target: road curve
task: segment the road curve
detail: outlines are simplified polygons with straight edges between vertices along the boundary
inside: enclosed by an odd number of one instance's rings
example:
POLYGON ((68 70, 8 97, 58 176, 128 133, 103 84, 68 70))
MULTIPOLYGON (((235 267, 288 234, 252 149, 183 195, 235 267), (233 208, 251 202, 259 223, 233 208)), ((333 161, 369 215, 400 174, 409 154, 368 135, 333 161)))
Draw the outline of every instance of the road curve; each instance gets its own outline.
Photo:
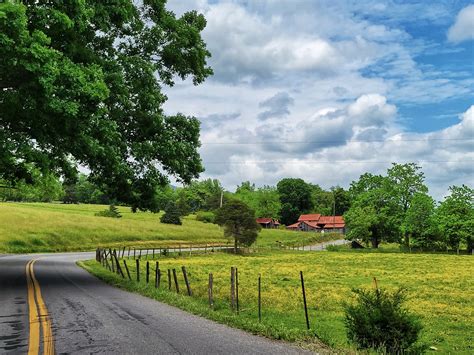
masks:
MULTIPOLYGON (((109 286, 76 265, 77 260, 91 259, 96 255, 92 253, 61 253, 63 254, 9 255, 0 257, 0 353, 25 354, 30 350, 31 330, 40 327, 30 320, 31 298, 28 293, 27 274, 27 265, 30 260, 36 259, 34 266, 34 276, 39 284, 35 287, 31 286, 36 293, 36 302, 44 301, 46 315, 41 315, 40 305, 38 322, 50 321, 55 352, 73 354, 240 354, 296 354, 306 352, 287 344, 252 335, 190 314, 156 301, 109 286)), ((43 338, 40 350, 46 350, 43 338)))

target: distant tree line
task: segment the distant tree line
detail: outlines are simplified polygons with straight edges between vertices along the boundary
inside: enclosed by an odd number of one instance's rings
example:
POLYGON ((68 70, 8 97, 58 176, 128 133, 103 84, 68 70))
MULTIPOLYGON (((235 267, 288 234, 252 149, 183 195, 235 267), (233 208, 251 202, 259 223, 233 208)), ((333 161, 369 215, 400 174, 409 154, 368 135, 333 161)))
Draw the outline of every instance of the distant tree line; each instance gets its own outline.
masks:
MULTIPOLYGON (((438 203, 429 195, 424 175, 420 167, 412 162, 407 164, 393 164, 384 175, 362 174, 358 180, 352 182, 348 190, 338 186, 326 190, 315 184, 309 183, 297 178, 285 178, 279 181, 276 186, 257 187, 249 181, 242 182, 233 193, 225 191, 219 180, 213 179, 194 181, 182 187, 174 187, 168 184, 155 189, 154 193, 147 197, 148 210, 155 212, 169 210, 173 220, 177 220, 177 215, 184 216, 195 213, 199 221, 214 223, 216 213, 221 205, 233 200, 241 201, 253 211, 256 217, 268 217, 278 219, 283 225, 294 224, 302 213, 319 213, 325 215, 343 215, 346 223, 347 239, 359 241, 376 248, 383 242, 400 243, 403 247, 427 250, 465 249, 471 252, 473 248, 474 214, 474 190, 467 186, 451 186, 449 190, 450 194, 438 203)), ((23 201, 40 202, 61 201, 65 203, 120 204, 120 202, 109 198, 104 189, 93 182, 88 176, 81 174, 75 182, 63 182, 53 175, 40 173, 37 169, 29 181, 23 180, 12 186, 0 180, 0 199, 6 201, 23 201)))

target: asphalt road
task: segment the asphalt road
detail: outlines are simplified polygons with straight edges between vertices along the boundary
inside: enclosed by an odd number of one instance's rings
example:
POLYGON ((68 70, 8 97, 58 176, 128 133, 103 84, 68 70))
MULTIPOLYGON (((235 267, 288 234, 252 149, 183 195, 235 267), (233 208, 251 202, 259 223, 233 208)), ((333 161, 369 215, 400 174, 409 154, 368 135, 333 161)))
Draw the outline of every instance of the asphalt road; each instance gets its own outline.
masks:
POLYGON ((0 257, 0 353, 25 354, 47 353, 68 354, 251 354, 297 354, 305 351, 287 344, 252 335, 187 313, 175 308, 147 298, 112 287, 97 279, 75 264, 77 260, 95 258, 95 253, 64 253, 37 255, 9 255, 0 257))

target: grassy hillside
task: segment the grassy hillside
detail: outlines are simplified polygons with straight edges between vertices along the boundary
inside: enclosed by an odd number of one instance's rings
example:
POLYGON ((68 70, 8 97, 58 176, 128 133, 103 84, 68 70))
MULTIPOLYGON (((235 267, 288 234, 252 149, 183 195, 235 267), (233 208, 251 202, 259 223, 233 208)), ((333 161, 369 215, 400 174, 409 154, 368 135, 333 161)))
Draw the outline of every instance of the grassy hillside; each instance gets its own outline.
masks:
MULTIPOLYGON (((213 224, 206 224, 195 220, 194 216, 185 217, 182 226, 169 225, 160 223, 158 214, 141 212, 133 213, 127 207, 118 207, 123 217, 119 219, 94 216, 96 212, 104 210, 109 206, 93 205, 73 205, 38 203, 0 203, 0 252, 16 253, 21 252, 37 252, 91 250, 99 246, 167 246, 180 244, 223 244, 229 241, 223 235, 222 229, 213 224)), ((277 246, 277 241, 285 244, 307 244, 324 240, 331 237, 309 233, 300 233, 282 230, 262 230, 258 239, 257 244, 261 246, 277 246)))
MULTIPOLYGON (((250 256, 237 256, 226 254, 176 258, 172 257, 160 258, 159 265, 164 274, 161 289, 155 290, 153 282, 147 287, 143 281, 145 273, 145 261, 142 262, 142 284, 124 280, 108 271, 94 261, 87 262, 87 267, 103 279, 120 286, 178 306, 189 311, 260 334, 293 341, 302 341, 310 344, 315 342, 315 333, 328 344, 337 348, 348 348, 343 321, 342 303, 351 299, 351 288, 371 288, 373 277, 377 277, 379 286, 390 289, 406 286, 409 297, 408 308, 422 317, 424 327, 421 342, 444 353, 468 354, 473 352, 474 316, 474 306, 472 273, 474 260, 471 256, 387 253, 344 252, 315 252, 270 251, 250 256), (179 273, 181 293, 185 294, 185 287, 180 269, 184 264, 187 268, 193 293, 193 298, 176 294, 167 290, 166 270, 175 268, 179 273), (231 265, 239 268, 240 315, 236 315, 229 311, 229 278, 231 265), (299 275, 300 270, 304 272, 312 331, 305 330, 305 324, 299 275), (207 287, 209 271, 214 275, 215 311, 210 311, 207 304, 207 287), (257 308, 257 284, 258 274, 262 274, 262 323, 258 323, 257 308)), ((135 275, 134 263, 131 259, 129 263, 133 280, 135 275)))

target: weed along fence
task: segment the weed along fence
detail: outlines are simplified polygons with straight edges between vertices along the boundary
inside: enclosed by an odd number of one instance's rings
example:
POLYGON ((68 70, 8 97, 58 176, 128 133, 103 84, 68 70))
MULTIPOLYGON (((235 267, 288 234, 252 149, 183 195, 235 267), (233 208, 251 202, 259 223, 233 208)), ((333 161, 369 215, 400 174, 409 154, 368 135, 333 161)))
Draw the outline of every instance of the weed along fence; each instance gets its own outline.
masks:
MULTIPOLYGON (((306 335, 310 335, 311 326, 316 323, 317 315, 316 308, 311 306, 311 296, 305 286, 304 272, 295 270, 293 284, 296 282, 298 286, 289 288, 282 285, 278 292, 282 294, 287 303, 284 309, 277 307, 266 297, 281 285, 270 284, 270 280, 260 273, 253 277, 247 272, 242 272, 238 267, 222 268, 217 265, 213 271, 209 267, 197 268, 181 265, 190 260, 187 256, 208 254, 218 251, 224 252, 233 251, 233 248, 219 247, 194 246, 193 248, 176 248, 136 249, 132 248, 110 249, 100 248, 96 250, 96 261, 109 271, 115 274, 125 282, 129 282, 155 291, 177 294, 183 297, 191 297, 207 307, 212 312, 220 312, 227 316, 249 319, 257 323, 265 322, 268 318, 273 321, 277 319, 281 321, 282 330, 306 335), (292 310, 291 314, 287 313, 288 309, 292 310)), ((290 281, 287 277, 282 282, 290 281)))

